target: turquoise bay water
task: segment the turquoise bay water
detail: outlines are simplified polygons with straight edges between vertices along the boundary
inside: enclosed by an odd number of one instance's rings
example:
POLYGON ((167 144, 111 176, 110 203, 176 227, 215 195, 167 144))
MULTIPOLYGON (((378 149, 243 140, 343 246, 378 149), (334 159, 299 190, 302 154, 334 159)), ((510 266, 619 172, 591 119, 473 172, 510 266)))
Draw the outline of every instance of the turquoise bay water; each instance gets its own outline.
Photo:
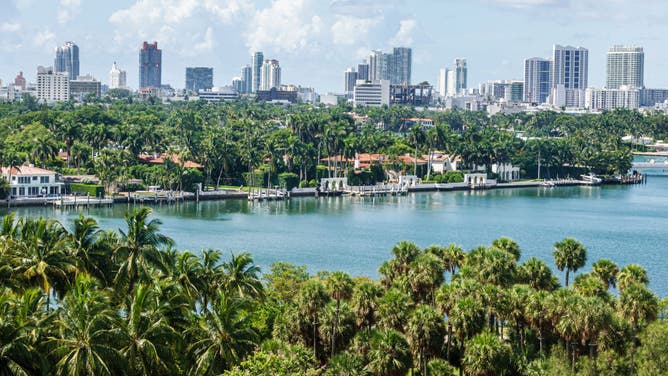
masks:
MULTIPOLYGON (((390 248, 401 240, 411 240, 423 247, 433 244, 457 243, 468 249, 491 242, 501 236, 510 236, 522 246, 522 261, 534 255, 553 265, 552 250, 554 242, 570 236, 579 239, 588 249, 588 262, 583 271, 590 270, 592 262, 600 258, 610 258, 621 266, 636 262, 646 268, 651 279, 650 286, 661 296, 668 296, 668 255, 666 251, 668 239, 668 177, 650 177, 647 185, 626 186, 505 189, 473 192, 441 192, 412 194, 404 197, 361 198, 348 197, 328 198, 300 198, 282 202, 249 203, 244 200, 213 201, 154 207, 155 216, 163 221, 162 231, 175 240, 178 248, 196 251, 205 248, 217 248, 226 251, 249 251, 265 271, 273 261, 284 261, 306 266, 313 272, 320 270, 342 270, 354 275, 377 276, 377 267, 391 256, 390 248)), ((104 229, 121 229, 127 205, 117 205, 111 208, 95 208, 84 212, 88 215, 96 217, 104 229)), ((70 226, 77 213, 73 211, 61 211, 46 207, 14 209, 19 215, 50 216, 70 226)))

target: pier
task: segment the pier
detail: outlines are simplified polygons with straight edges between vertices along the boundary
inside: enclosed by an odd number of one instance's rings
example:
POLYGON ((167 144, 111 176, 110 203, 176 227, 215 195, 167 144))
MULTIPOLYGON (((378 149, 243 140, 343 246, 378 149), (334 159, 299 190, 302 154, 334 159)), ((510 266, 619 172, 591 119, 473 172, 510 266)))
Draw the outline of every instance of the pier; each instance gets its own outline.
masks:
POLYGON ((110 198, 92 198, 89 196, 62 196, 62 197, 50 200, 54 208, 61 209, 77 209, 94 207, 109 206, 113 205, 114 200, 110 198))

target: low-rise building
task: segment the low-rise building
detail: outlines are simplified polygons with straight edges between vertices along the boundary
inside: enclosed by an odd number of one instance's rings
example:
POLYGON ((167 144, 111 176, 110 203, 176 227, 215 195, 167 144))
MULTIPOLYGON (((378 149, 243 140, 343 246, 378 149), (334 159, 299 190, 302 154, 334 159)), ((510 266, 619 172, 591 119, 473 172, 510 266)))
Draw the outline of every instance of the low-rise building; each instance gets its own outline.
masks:
POLYGON ((0 167, 0 175, 9 182, 11 198, 44 197, 50 195, 59 195, 63 193, 63 187, 64 183, 58 180, 58 176, 56 172, 40 168, 35 167, 31 165, 24 165, 10 168, 6 167, 0 167))
POLYGON ((617 108, 636 109, 640 108, 640 89, 622 86, 618 89, 587 88, 585 94, 585 107, 591 110, 613 110, 617 108))
POLYGON ((353 97, 353 103, 355 107, 360 106, 379 107, 385 105, 390 106, 390 80, 366 81, 358 80, 354 88, 353 97))
POLYGON ((77 100, 81 100, 88 95, 92 95, 98 99, 101 95, 101 82, 97 80, 93 77, 89 75, 84 76, 80 76, 75 80, 70 81, 70 97, 77 100))

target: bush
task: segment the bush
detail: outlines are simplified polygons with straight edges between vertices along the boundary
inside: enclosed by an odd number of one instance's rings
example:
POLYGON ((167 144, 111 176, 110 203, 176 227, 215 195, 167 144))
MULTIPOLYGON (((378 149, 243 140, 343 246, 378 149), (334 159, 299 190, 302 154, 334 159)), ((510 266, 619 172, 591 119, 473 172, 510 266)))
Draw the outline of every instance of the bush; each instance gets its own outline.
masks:
POLYGON ((85 184, 79 183, 69 183, 69 189, 71 193, 86 194, 92 197, 104 197, 104 186, 100 185, 85 184))
POLYGON ((302 180, 299 184, 299 188, 305 188, 309 187, 309 182, 306 180, 302 180))
POLYGON ((318 186, 318 184, 316 180, 315 179, 311 179, 309 182, 309 187, 314 188, 318 186))
POLYGON ((299 182, 299 176, 294 173, 286 172, 278 175, 278 185, 288 190, 290 190, 295 187, 296 187, 299 182))

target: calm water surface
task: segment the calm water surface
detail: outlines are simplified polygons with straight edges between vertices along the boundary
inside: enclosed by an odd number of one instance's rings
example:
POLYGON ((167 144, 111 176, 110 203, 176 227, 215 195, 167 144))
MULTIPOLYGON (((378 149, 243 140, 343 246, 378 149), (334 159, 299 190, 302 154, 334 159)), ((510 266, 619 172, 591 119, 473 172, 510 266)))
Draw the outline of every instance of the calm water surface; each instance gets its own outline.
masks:
MULTIPOLYGON (((266 270, 269 264, 279 260, 307 266, 313 272, 320 270, 343 270, 355 275, 377 276, 377 266, 390 257, 390 248, 400 240, 411 240, 422 246, 455 242, 468 249, 491 242, 500 236, 510 236, 522 246, 522 260, 536 256, 553 264, 552 249, 555 242, 569 236, 577 238, 588 248, 588 262, 583 271, 590 270, 592 262, 600 258, 610 258, 621 266, 630 263, 639 263, 647 269, 651 280, 650 285, 660 296, 668 296, 668 256, 666 252, 668 239, 668 177, 650 177, 646 185, 626 186, 509 189, 474 192, 441 192, 413 194, 403 197, 361 198, 303 198, 280 202, 249 203, 244 200, 213 201, 154 207, 155 216, 163 221, 162 231, 175 240, 178 248, 196 251, 205 248, 216 248, 236 252, 244 250, 251 252, 256 262, 266 270)), ((123 227, 123 217, 128 205, 117 205, 111 208, 89 209, 86 214, 97 218, 103 228, 117 229, 123 227)), ((15 209, 19 215, 46 216, 56 218, 69 226, 78 213, 71 211, 60 211, 47 207, 15 209)))

